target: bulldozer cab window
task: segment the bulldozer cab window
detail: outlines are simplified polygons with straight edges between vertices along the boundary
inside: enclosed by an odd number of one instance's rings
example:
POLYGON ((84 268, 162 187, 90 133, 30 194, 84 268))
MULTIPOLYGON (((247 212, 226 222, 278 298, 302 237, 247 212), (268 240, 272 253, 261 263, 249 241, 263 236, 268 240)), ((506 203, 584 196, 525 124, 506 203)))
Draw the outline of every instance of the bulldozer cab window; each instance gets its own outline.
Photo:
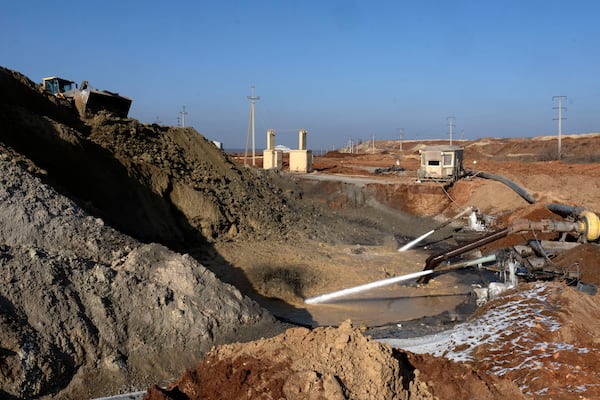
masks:
POLYGON ((47 80, 49 81, 45 81, 45 87, 46 91, 51 92, 49 93, 55 94, 59 93, 60 89, 59 90, 59 85, 57 80, 47 80))
POLYGON ((62 82, 61 87, 61 93, 64 92, 74 89, 75 89, 76 85, 72 82, 64 81, 66 82, 62 82))
POLYGON ((73 82, 68 80, 64 80, 59 78, 55 78, 53 79, 45 81, 45 90, 53 94, 63 93, 76 88, 76 84, 73 82))

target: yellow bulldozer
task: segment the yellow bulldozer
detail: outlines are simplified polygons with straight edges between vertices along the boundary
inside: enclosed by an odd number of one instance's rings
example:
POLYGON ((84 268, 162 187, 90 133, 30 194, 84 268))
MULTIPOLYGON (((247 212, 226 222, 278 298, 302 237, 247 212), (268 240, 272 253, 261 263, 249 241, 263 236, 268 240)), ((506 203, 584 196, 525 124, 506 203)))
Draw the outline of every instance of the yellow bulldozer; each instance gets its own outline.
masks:
POLYGON ((101 111, 106 111, 122 118, 127 118, 128 113, 132 102, 131 98, 121 96, 117 93, 110 92, 105 90, 99 90, 92 87, 84 79, 79 88, 74 81, 61 78, 54 76, 43 78, 42 86, 45 91, 54 95, 71 101, 81 116, 85 118, 90 117, 101 111))

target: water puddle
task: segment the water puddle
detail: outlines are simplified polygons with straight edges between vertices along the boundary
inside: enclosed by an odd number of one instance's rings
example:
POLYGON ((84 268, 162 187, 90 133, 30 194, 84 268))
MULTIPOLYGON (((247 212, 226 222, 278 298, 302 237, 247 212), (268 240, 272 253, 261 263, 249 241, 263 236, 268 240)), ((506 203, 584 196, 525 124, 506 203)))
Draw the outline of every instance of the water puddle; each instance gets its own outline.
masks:
POLYGON ((386 294, 380 289, 373 291, 372 296, 359 297, 346 300, 338 300, 333 303, 307 306, 307 310, 311 315, 312 320, 318 325, 338 325, 348 318, 355 324, 365 325, 370 327, 386 325, 423 317, 436 315, 455 308, 471 295, 459 294, 448 294, 432 296, 413 294, 402 295, 399 291, 393 292, 389 289, 386 294))
POLYGON ((466 270, 437 276, 433 281, 426 285, 418 286, 413 283, 407 284, 396 284, 379 288, 318 304, 307 304, 300 308, 283 310, 271 309, 278 317, 300 325, 317 326, 337 326, 342 322, 349 319, 356 325, 364 325, 368 327, 386 326, 426 317, 432 317, 445 313, 452 313, 458 307, 471 299, 471 292, 472 284, 484 284, 489 276, 484 276, 475 270, 466 270))

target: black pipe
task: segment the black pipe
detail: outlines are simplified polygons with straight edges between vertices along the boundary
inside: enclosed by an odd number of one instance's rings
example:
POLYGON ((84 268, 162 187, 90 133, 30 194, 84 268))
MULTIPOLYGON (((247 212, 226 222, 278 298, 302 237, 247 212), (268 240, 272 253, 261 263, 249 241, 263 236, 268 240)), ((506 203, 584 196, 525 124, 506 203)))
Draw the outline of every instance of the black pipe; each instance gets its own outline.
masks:
MULTIPOLYGON (((460 245, 451 249, 450 250, 435 254, 426 259, 424 270, 434 270, 441 262, 456 256, 504 237, 508 235, 513 230, 509 227, 489 234, 476 239, 473 241, 466 244, 460 245)), ((416 281, 421 284, 427 284, 434 276, 432 273, 431 275, 423 276, 416 281)))
POLYGON ((476 239, 473 241, 453 248, 449 250, 431 256, 427 258, 424 270, 434 270, 441 262, 469 251, 502 238, 508 235, 512 231, 511 228, 504 228, 504 229, 491 233, 476 239))
POLYGON ((518 194, 529 203, 531 204, 535 203, 535 199, 527 190, 520 186, 516 183, 505 177, 498 175, 484 172, 480 171, 470 170, 465 170, 465 176, 475 176, 480 177, 486 179, 490 179, 498 181, 505 184, 518 194))
POLYGON ((554 213, 563 217, 574 216, 579 216, 586 209, 578 206, 572 206, 554 203, 550 203, 546 205, 547 209, 554 213))

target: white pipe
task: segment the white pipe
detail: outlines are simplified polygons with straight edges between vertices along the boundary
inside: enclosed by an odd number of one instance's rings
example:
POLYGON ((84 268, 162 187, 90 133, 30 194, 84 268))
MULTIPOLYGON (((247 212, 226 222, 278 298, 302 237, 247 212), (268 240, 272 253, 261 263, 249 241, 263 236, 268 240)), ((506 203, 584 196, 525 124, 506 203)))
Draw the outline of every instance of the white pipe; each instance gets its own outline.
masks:
POLYGON ((430 231, 418 237, 412 241, 399 248, 398 251, 401 252, 405 251, 411 248, 416 244, 427 237, 435 232, 435 230, 430 230, 430 231))
POLYGON ((413 279, 433 273, 433 270, 425 270, 405 275, 399 276, 373 282, 325 294, 316 297, 304 299, 305 304, 315 304, 324 302, 336 298, 341 297, 375 288, 384 286, 399 282, 413 279))
POLYGON ((473 206, 469 206, 463 210, 458 214, 452 218, 441 224, 432 230, 422 235, 398 249, 399 252, 405 251, 411 248, 416 244, 436 231, 448 225, 453 221, 472 211, 473 210, 473 206))
POLYGON ((147 393, 147 391, 135 391, 137 392, 133 392, 116 395, 107 397, 103 397, 92 399, 95 400, 128 400, 132 399, 137 400, 142 400, 147 393))

